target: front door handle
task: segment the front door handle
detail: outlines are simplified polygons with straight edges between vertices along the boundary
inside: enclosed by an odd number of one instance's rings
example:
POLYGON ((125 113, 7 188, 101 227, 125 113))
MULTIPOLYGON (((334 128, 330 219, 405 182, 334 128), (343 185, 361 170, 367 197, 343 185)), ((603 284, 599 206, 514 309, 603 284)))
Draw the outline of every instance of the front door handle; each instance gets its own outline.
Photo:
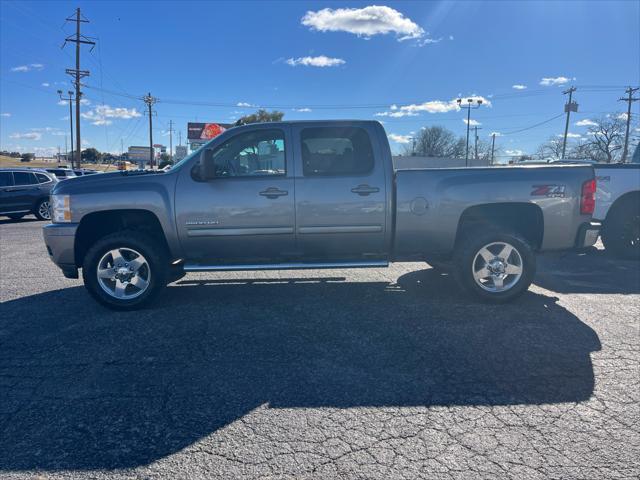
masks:
POLYGON ((351 192, 355 193, 361 196, 366 196, 372 193, 376 193, 380 191, 381 190, 377 187, 372 187, 366 184, 362 184, 351 189, 351 192))
POLYGON ((275 199, 281 196, 285 196, 288 195, 288 191, 281 190, 275 187, 270 187, 265 190, 260 192, 259 191, 259 195, 264 196, 270 199, 275 199))

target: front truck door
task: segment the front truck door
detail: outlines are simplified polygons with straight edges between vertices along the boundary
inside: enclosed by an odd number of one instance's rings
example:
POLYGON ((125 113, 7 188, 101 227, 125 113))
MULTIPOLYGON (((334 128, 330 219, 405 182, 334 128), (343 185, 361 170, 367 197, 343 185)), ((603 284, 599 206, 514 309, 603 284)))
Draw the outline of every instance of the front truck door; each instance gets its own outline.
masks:
POLYGON ((181 244, 188 264, 209 265, 259 263, 276 261, 289 256, 295 247, 294 222, 294 187, 292 155, 288 127, 280 128, 257 126, 253 129, 241 131, 214 148, 215 178, 207 181, 202 181, 188 169, 181 170, 176 189, 176 219, 181 244))
POLYGON ((329 261, 348 260, 386 259, 388 250, 385 233, 390 226, 386 225, 388 203, 384 167, 379 146, 373 141, 375 132, 370 130, 371 126, 326 126, 310 124, 303 124, 292 127, 296 156, 296 221, 298 246, 307 258, 325 259, 329 261))

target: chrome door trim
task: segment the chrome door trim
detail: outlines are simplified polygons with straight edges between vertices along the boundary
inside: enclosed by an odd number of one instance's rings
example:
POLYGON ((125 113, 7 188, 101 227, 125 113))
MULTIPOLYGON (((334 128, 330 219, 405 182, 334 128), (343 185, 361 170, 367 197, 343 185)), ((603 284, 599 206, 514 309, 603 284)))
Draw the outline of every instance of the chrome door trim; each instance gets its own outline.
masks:
POLYGON ((187 230, 187 237, 205 237, 210 236, 214 237, 221 236, 235 236, 258 235, 294 234, 294 227, 256 227, 254 228, 212 228, 190 229, 187 230))

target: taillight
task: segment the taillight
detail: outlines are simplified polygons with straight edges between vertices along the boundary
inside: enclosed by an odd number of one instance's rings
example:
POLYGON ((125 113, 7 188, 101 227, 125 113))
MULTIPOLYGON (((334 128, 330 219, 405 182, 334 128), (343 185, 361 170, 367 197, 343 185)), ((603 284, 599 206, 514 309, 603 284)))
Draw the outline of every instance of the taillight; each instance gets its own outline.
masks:
POLYGON ((596 179, 590 179, 592 180, 585 181, 582 186, 581 200, 580 203, 580 213, 585 215, 589 215, 593 214, 595 207, 596 179))

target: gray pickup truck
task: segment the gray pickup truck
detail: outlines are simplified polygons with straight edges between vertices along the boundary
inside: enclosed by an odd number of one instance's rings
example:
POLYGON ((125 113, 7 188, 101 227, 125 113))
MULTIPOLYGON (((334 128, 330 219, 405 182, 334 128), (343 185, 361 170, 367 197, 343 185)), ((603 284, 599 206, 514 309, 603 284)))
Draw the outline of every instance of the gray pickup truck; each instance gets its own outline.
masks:
POLYGON ((450 264, 462 287, 486 300, 504 303, 529 288, 535 273, 535 252, 592 246, 598 236, 599 224, 592 222, 595 188, 592 166, 550 166, 395 170, 390 149, 382 124, 371 121, 309 121, 254 124, 228 130, 165 172, 120 172, 79 178, 59 183, 51 194, 52 222, 44 227, 44 239, 51 258, 68 278, 77 278, 80 267, 87 290, 98 302, 115 309, 135 309, 151 301, 166 285, 188 272, 201 271, 383 267, 390 262, 419 261, 450 264))

